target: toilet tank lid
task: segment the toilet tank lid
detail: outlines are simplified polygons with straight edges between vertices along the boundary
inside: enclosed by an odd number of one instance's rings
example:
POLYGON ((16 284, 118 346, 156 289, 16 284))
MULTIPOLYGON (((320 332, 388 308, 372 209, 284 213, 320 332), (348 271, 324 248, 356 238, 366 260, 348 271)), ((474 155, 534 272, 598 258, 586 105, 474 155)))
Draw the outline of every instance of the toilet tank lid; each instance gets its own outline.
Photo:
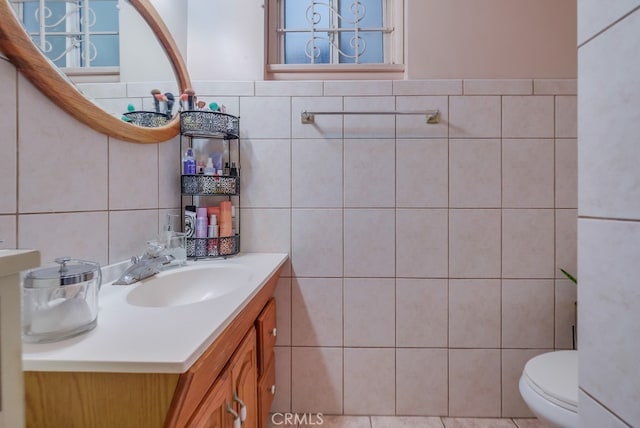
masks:
POLYGON ((577 351, 556 351, 538 355, 527 362, 524 369, 523 374, 544 393, 571 406, 577 406, 578 396, 578 360, 577 351))

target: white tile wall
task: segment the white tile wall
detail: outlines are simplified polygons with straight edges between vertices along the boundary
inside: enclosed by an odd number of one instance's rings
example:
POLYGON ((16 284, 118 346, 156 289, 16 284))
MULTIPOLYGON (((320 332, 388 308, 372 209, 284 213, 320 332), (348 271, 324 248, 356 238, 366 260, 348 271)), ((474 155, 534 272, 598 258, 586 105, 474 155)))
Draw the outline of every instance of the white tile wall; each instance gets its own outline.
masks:
POLYGON ((554 98, 551 96, 504 96, 502 99, 502 136, 508 138, 553 138, 554 134, 554 98))
POLYGON ((343 233, 343 214, 341 209, 293 209, 291 217, 291 261, 295 275, 301 277, 343 277, 343 247, 334 239, 326 239, 330 236, 340 237, 343 233))
POLYGON ((580 426, 587 428, 598 428, 602 427, 613 428, 628 428, 628 424, 618 418, 590 396, 583 391, 580 391, 578 399, 579 403, 579 408, 578 413, 580 426))
POLYGON ((291 176, 292 208, 338 208, 343 206, 343 161, 344 145, 342 139, 296 139, 292 141, 291 154, 291 176))
MULTIPOLYGON (((16 144, 17 138, 17 112, 15 106, 15 98, 8 96, 0 97, 0 109, 3 113, 0 117, 0 127, 3 136, 0 140, 0 152, 4 154, 0 158, 0 169, 2 176, 2 180, 0 180, 0 213, 16 213, 17 189, 17 171, 18 157, 16 144)), ((0 73, 4 78, 0 79, 0 93, 7 94, 15 94, 17 87, 17 72, 14 67, 4 60, 0 60, 0 73)))
POLYGON ((292 347, 291 376, 291 410, 295 412, 319 412, 329 414, 343 414, 343 352, 341 348, 292 347))
POLYGON ((0 242, 0 248, 4 249, 8 249, 17 248, 17 235, 16 237, 17 230, 16 226, 17 222, 17 219, 15 215, 0 215, 0 239, 4 242, 0 242))
POLYGON ((500 103, 501 99, 499 96, 455 96, 450 98, 450 122, 449 127, 450 137, 455 138, 482 138, 501 137, 501 132, 500 128, 501 122, 501 107, 500 103))
POLYGON ((640 56, 636 55, 638 48, 636 30, 640 24, 640 14, 637 12, 579 50, 579 60, 582 67, 589 70, 579 82, 581 114, 579 119, 580 135, 579 163, 586 167, 579 175, 579 193, 580 215, 589 216, 640 219, 640 178, 637 173, 638 167, 638 152, 637 137, 640 133, 636 96, 640 91, 640 82, 635 78, 640 72, 640 56), (620 75, 614 79, 602 78, 609 75, 610 70, 619 70, 620 75))
POLYGON ((501 412, 501 384, 495 380, 500 377, 501 366, 500 349, 449 349, 449 415, 456 416, 497 417, 501 412))
POLYGON ((448 218, 446 209, 396 209, 396 273, 397 277, 422 278, 447 277, 448 259, 447 249, 448 245, 448 235, 447 230, 448 218))
POLYGON ((502 201, 504 207, 513 208, 553 208, 554 204, 554 139, 504 139, 502 143, 502 201))
POLYGON ((395 284, 393 279, 375 278, 362 279, 358 278, 344 278, 344 347, 393 347, 396 341, 395 334, 396 330, 395 321, 395 284))
POLYGON ((606 5, 596 0, 582 0, 578 5, 578 45, 585 43, 588 39, 593 37, 599 32, 604 30, 610 25, 631 11, 640 6, 639 0, 621 0, 610 5, 606 5))
POLYGON ((448 294, 447 279, 407 279, 397 278, 396 283, 396 346, 414 348, 446 348, 448 344, 447 295, 448 294))
POLYGON ((502 192, 502 173, 501 156, 502 148, 500 139, 450 139, 449 144, 450 207, 455 208, 501 208, 502 192))
POLYGON ((449 343, 452 348, 499 348, 501 344, 500 330, 501 314, 501 284, 499 279, 449 279, 449 343))
POLYGON ((626 421, 640 421, 640 410, 637 405, 640 395, 640 374, 637 370, 637 356, 640 352, 640 342, 630 339, 639 329, 637 310, 640 306, 640 296, 635 278, 640 274, 640 265, 636 262, 640 256, 640 221, 616 221, 580 219, 578 224, 579 238, 579 290, 578 301, 580 354, 579 381, 580 387, 626 421))
POLYGON ((449 214, 449 275, 454 278, 495 278, 500 277, 501 263, 501 212, 497 209, 450 209, 449 214))
POLYGON ((506 280, 502 280, 502 345, 506 348, 541 348, 552 349, 554 345, 554 317, 553 306, 555 293, 554 280, 536 280, 532 279, 520 280, 506 280))
POLYGON ((448 413, 448 357, 446 349, 402 348, 396 348, 396 413, 403 415, 443 415, 448 413))
POLYGON ((579 414, 581 427, 604 427, 637 426, 640 422, 640 411, 637 404, 640 399, 640 381, 637 361, 638 341, 628 339, 638 331, 640 307, 637 289, 638 261, 638 234, 640 230, 638 147, 640 104, 640 82, 638 78, 640 70, 638 31, 640 27, 640 2, 633 0, 619 1, 614 5, 590 0, 579 2, 578 23, 579 58, 578 133, 579 137, 578 264, 578 325, 580 354, 579 377, 579 414))
POLYGON ((346 277, 395 277, 395 261, 393 256, 395 252, 395 209, 344 209, 344 273, 346 277))
MULTIPOLYGON (((576 161, 575 80, 513 80, 491 81, 435 80, 423 81, 323 82, 194 82, 195 90, 241 116, 242 195, 241 230, 243 251, 282 251, 291 254, 277 288, 279 335, 276 349, 278 394, 272 410, 329 413, 481 416, 530 415, 514 394, 518 370, 529 354, 555 346, 567 348, 569 337, 559 329, 570 321, 572 291, 556 272, 559 266, 575 269, 576 161), (302 110, 341 111, 345 109, 417 112, 439 108, 442 122, 426 126, 423 115, 316 116, 314 125, 300 124, 302 110)), ((19 115, 20 142, 10 137, 6 149, 20 153, 20 176, 9 167, 0 174, 10 196, 1 201, 0 230, 9 236, 8 244, 43 249, 43 261, 64 253, 108 263, 131 257, 156 230, 165 213, 181 210, 178 186, 179 138, 154 147, 128 145, 97 134, 57 111, 9 67, 0 72, 22 88, 19 115), (44 118, 33 127, 34 111, 44 118)), ((3 133, 12 134, 11 124, 0 121, 3 133)))
POLYGON ((449 148, 446 139, 397 139, 395 146, 396 172, 395 176, 396 188, 396 206, 406 208, 443 208, 447 207, 449 194, 447 161, 449 148))
MULTIPOLYGON (((108 187, 107 173, 108 169, 107 146, 107 137, 75 121, 38 92, 25 78, 18 77, 18 86, 21 96, 18 106, 18 152, 20 156, 18 163, 18 212, 59 212, 101 210, 106 210, 108 201, 107 191, 108 187)), ((138 175, 140 165, 130 172, 134 178, 138 175)))
POLYGON ((365 138, 367 139, 344 139, 344 207, 359 208, 372 207, 395 207, 395 142, 393 138, 379 139, 365 138))
POLYGON ((395 414, 395 351, 390 348, 344 348, 344 413, 359 415, 390 415, 395 414))
POLYGON ((112 139, 109 144, 109 209, 134 209, 155 208, 159 206, 159 189, 158 152, 159 146, 154 144, 132 144, 112 139), (131 175, 122 173, 122 171, 133 171, 137 171, 136 178, 132 179, 131 175))
POLYGON ((292 346, 328 346, 340 347, 343 343, 343 279, 305 278, 294 278, 292 285, 292 346))
POLYGON ((533 90, 533 82, 528 79, 515 79, 509 80, 487 79, 470 79, 463 82, 464 95, 531 95, 533 90))

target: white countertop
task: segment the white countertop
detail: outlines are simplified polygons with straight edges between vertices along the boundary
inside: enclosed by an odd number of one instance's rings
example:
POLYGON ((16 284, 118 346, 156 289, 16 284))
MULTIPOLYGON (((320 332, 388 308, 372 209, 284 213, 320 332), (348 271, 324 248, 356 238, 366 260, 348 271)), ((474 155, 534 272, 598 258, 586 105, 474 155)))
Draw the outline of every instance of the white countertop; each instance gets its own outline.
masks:
MULTIPOLYGON (((72 338, 57 342, 42 344, 23 344, 23 370, 28 371, 64 371, 172 373, 183 373, 191 366, 232 320, 260 290, 265 283, 287 259, 287 254, 275 253, 243 253, 225 260, 220 259, 189 261, 187 267, 196 265, 233 263, 251 267, 254 272, 247 284, 230 293, 215 299, 187 305, 157 308, 133 306, 126 301, 127 294, 135 287, 145 281, 126 286, 103 283, 99 296, 98 324, 95 329, 72 338)), ((157 275, 170 274, 173 268, 157 275)))

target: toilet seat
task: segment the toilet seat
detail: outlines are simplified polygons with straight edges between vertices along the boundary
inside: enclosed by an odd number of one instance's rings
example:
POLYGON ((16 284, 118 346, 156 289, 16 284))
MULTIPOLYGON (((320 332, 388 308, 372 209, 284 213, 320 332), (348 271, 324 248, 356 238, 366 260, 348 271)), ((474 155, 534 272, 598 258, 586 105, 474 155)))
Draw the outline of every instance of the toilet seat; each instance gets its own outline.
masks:
POLYGON ((542 354, 537 356, 528 361, 523 370, 523 379, 534 391, 545 399, 569 411, 577 413, 578 391, 578 372, 577 351, 558 351, 542 354))
POLYGON ((577 351, 556 351, 539 355, 533 358, 526 364, 519 382, 519 390, 524 401, 537 418, 553 427, 572 428, 578 428, 578 414, 577 410, 578 392, 578 368, 577 351))

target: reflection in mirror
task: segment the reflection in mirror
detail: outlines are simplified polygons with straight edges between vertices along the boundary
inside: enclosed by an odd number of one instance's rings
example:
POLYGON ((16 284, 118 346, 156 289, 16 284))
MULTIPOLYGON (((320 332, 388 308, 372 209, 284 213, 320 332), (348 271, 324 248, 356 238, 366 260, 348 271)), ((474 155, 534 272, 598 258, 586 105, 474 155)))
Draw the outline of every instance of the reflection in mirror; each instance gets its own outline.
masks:
POLYGON ((76 86, 86 96, 117 117, 123 113, 137 124, 144 126, 161 126, 168 121, 161 115, 142 115, 139 111, 155 111, 157 106, 151 91, 156 88, 165 93, 176 93, 178 88, 171 64, 154 34, 141 16, 129 2, 114 0, 10 0, 16 15, 34 43, 76 86), (128 88, 129 83, 135 84, 128 88))
POLYGON ((59 67, 65 69, 99 67, 119 67, 119 29, 118 0, 11 0, 14 10, 33 41, 47 57, 59 67))
MULTIPOLYGON (((84 34, 91 33, 90 27, 99 22, 88 9, 78 9, 64 0, 38 0, 36 5, 33 0, 0 0, 0 49, 24 76, 61 108, 99 132, 127 141, 148 143, 165 141, 178 134, 179 122, 177 115, 170 119, 167 124, 156 128, 146 128, 121 121, 122 113, 131 110, 154 110, 155 100, 151 93, 152 89, 178 93, 191 86, 185 64, 167 27, 149 0, 120 0, 118 12, 119 21, 117 30, 97 27, 93 37, 107 36, 119 38, 124 43, 118 43, 120 66, 97 66, 95 62, 99 56, 96 52, 99 47, 78 38, 78 31, 84 34), (39 25, 32 31, 21 26, 17 16, 24 16, 29 9, 37 15, 58 17, 51 23, 33 18, 39 25), (64 33, 53 35, 61 40, 38 43, 54 54, 54 45, 64 46, 64 50, 59 51, 49 60, 31 40, 39 40, 50 31, 64 33), (127 70, 150 70, 138 81, 121 81, 127 70), (54 66, 52 60, 64 62, 66 72, 73 75, 78 84, 72 85, 67 76, 54 66), (101 98, 108 98, 111 106, 107 108, 115 114, 109 114, 93 101, 101 98), (56 12, 41 8, 42 4, 55 4, 59 6, 56 12), (79 91, 79 86, 95 99, 90 100, 79 91), (127 50, 135 61, 125 59, 127 50), (87 78, 101 83, 86 83, 87 78), (92 25, 81 23, 87 18, 92 25), (154 41, 155 49, 149 42, 154 41)), ((100 4, 105 7, 115 6, 113 0, 84 0, 71 3, 100 4)))

